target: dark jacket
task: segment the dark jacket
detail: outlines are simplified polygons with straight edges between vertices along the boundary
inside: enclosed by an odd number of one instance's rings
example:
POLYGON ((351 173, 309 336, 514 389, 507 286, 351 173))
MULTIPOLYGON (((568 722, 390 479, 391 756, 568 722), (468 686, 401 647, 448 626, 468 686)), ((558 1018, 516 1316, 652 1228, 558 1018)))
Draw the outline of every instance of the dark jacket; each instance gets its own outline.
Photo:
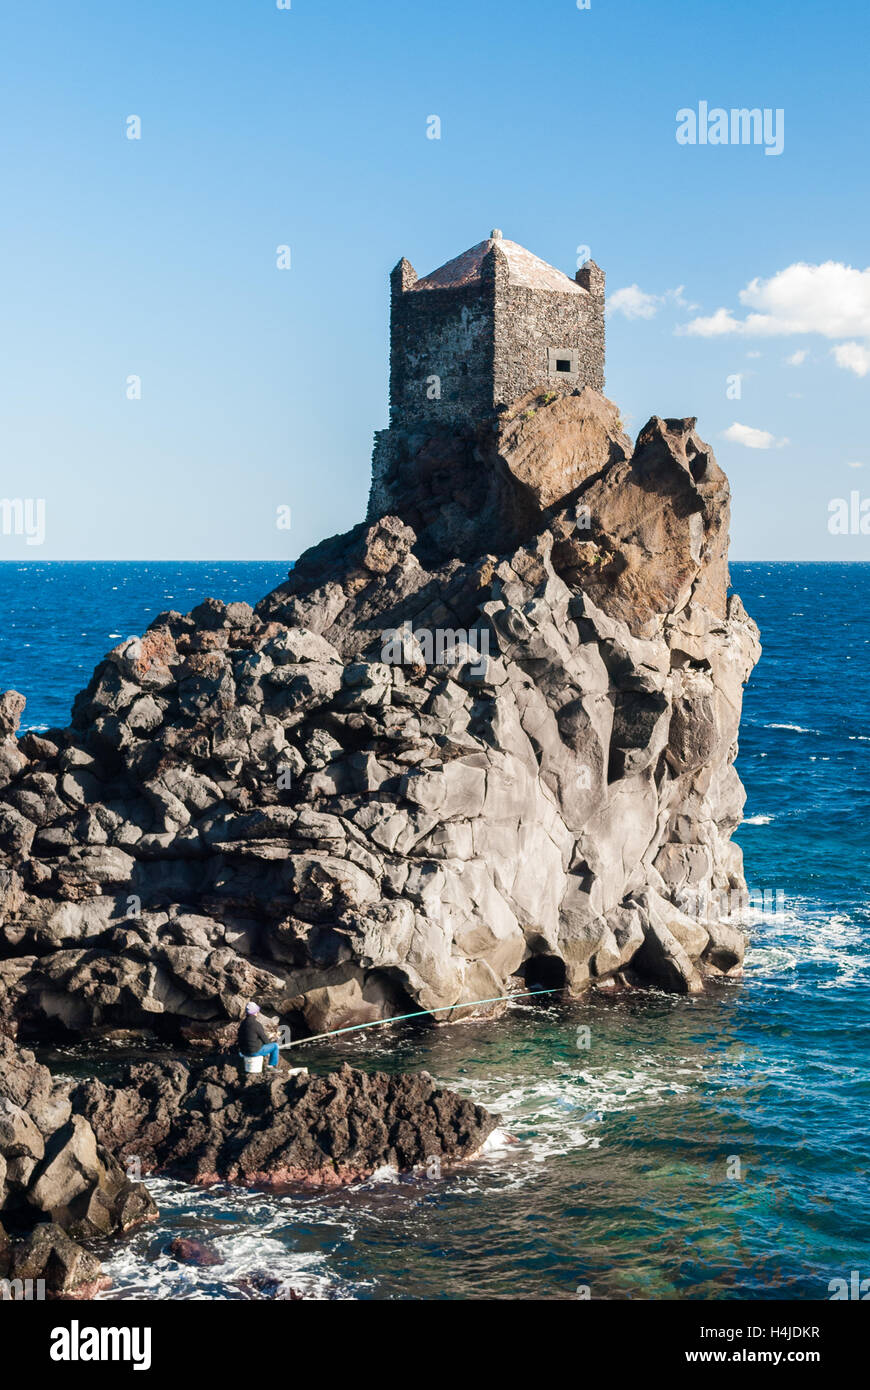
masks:
POLYGON ((245 1056, 252 1056, 258 1053, 262 1046, 269 1041, 266 1031, 256 1015, 246 1015, 239 1027, 238 1039, 240 1052, 245 1056))

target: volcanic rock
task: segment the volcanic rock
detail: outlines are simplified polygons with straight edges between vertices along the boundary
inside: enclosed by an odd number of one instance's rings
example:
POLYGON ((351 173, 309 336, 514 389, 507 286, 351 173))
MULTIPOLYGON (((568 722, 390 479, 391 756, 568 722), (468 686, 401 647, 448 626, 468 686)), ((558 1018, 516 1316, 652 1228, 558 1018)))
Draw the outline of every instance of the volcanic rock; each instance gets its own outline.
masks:
POLYGON ((30 1281, 36 1286, 43 1280, 47 1296, 53 1298, 83 1300, 91 1298, 98 1292, 110 1286, 111 1282, 103 1273, 99 1262, 95 1256, 75 1243, 61 1227, 48 1221, 36 1225, 28 1236, 12 1247, 7 1276, 9 1280, 30 1281))
POLYGON ((47 1068, 38 1063, 31 1052, 18 1049, 8 1038, 0 1037, 0 1211, 9 1234, 15 1237, 5 1252, 5 1266, 11 1278, 45 1280, 47 1292, 61 1297, 80 1289, 77 1296, 88 1297, 103 1284, 99 1263, 75 1242, 120 1233, 158 1214, 143 1184, 130 1181, 114 1159, 99 1144, 85 1117, 73 1113, 68 1083, 53 1079, 47 1068))
POLYGON ((176 1236, 168 1245, 167 1252, 179 1262, 197 1267, 212 1267, 224 1263, 223 1259, 215 1249, 208 1244, 191 1238, 176 1236))
POLYGON ((759 655, 758 631, 727 584, 729 485, 691 419, 650 419, 633 448, 612 403, 589 389, 531 396, 480 429, 393 438, 366 522, 309 550, 257 609, 208 599, 189 614, 160 613, 147 633, 111 650, 75 703, 70 727, 16 739, 22 696, 0 699, 0 1029, 11 1035, 76 1037, 132 1028, 175 1040, 223 1038, 255 995, 272 1021, 313 1032, 424 1009, 439 1023, 504 1007, 474 1004, 544 980, 573 994, 627 982, 686 992, 740 973, 743 933, 706 913, 691 932, 674 928, 689 901, 716 902, 745 889, 739 848, 731 841, 745 798, 734 767, 743 685, 759 655))
POLYGON ((129 1065, 115 1087, 96 1081, 82 1083, 72 1094, 76 1110, 86 1117, 101 1145, 125 1165, 135 1160, 143 1172, 160 1172, 201 1184, 227 1181, 246 1186, 333 1186, 369 1177, 383 1167, 407 1173, 435 1158, 446 1167, 476 1156, 499 1120, 469 1100, 437 1086, 429 1075, 365 1073, 346 1066, 326 1076, 266 1074, 246 1078, 235 1063, 196 1068, 179 1063, 129 1065))

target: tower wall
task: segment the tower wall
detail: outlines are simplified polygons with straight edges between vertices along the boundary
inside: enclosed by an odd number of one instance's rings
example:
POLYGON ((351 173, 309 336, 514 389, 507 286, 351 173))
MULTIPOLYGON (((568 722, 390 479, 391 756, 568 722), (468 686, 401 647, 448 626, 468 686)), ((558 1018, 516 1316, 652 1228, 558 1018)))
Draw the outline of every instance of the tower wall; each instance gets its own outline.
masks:
POLYGON ((604 329, 604 275, 599 269, 590 290, 577 278, 585 292, 581 294, 529 288, 510 281, 505 267, 497 269, 494 314, 494 397, 496 404, 508 406, 534 389, 579 389, 587 385, 603 393, 605 352, 604 329), (564 371, 566 361, 571 369, 564 371))
POLYGON ((412 291, 407 272, 412 269, 406 262, 393 273, 391 302, 390 419, 392 427, 409 428, 429 424, 473 424, 493 412, 494 344, 495 333, 492 286, 485 282, 455 288, 412 291))

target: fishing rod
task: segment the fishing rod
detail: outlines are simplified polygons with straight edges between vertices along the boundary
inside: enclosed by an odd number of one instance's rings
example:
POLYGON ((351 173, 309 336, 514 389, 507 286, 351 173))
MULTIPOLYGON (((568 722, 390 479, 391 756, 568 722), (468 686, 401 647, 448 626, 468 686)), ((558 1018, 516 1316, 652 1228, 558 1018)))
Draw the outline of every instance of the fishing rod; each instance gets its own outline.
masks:
POLYGON ((367 1028, 385 1025, 417 1017, 433 1015, 442 1012, 451 1012, 455 1009, 470 1007, 497 1002, 503 1002, 525 997, 564 992, 565 987, 540 990, 536 989, 493 998, 454 1004, 429 1010, 422 1010, 391 1018, 375 1020, 334 1030, 278 1045, 281 1050, 367 1028))

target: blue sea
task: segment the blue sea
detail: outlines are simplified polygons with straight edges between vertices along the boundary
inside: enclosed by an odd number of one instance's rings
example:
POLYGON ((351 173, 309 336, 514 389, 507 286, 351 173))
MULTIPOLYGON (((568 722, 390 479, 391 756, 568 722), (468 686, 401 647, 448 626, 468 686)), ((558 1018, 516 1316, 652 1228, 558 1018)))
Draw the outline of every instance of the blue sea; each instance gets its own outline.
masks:
MULTIPOLYGON (((342 1192, 287 1197, 219 1188, 200 1194, 168 1180, 152 1181, 162 1220, 109 1249, 103 1261, 114 1282, 108 1298, 248 1298, 264 1280, 317 1297, 376 1299, 648 1299, 826 1299, 831 1280, 870 1276, 869 1098, 870 1094, 870 911, 868 905, 870 818, 870 565, 734 563, 731 581, 761 629, 764 653, 746 691, 738 768, 749 795, 740 834, 750 889, 782 894, 777 907, 755 922, 744 982, 692 1001, 658 994, 572 1004, 518 1001, 501 1020, 430 1030, 402 1024, 303 1049, 310 1068, 325 1072, 341 1058, 371 1069, 423 1068, 501 1114, 505 1136, 477 1162, 442 1179, 400 1179, 388 1172, 342 1192), (174 1233, 207 1239, 224 1263, 204 1270, 181 1267, 164 1252, 174 1233)), ((94 663, 122 638, 140 631, 164 608, 188 609, 206 596, 254 601, 285 577, 285 566, 261 564, 4 564, 0 565, 0 686, 27 694, 24 728, 61 725, 94 663)), ((72 1073, 90 1065, 72 1051, 59 1065, 72 1073)))

